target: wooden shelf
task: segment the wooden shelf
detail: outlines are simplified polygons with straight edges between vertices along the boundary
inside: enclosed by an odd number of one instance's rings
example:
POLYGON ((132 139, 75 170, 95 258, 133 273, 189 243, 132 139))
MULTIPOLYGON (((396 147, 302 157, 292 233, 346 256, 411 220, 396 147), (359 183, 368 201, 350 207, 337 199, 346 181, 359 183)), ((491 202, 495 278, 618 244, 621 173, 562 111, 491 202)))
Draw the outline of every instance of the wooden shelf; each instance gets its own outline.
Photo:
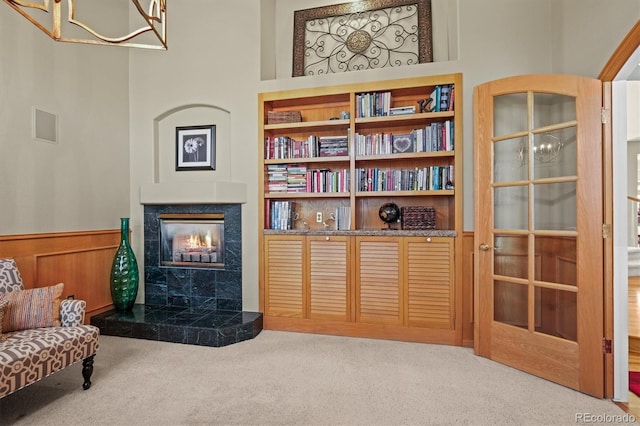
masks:
POLYGON ((355 193, 356 197, 413 197, 436 196, 453 196, 455 192, 454 190, 429 190, 427 191, 360 191, 355 193))
POLYGON ((265 165, 270 164, 288 164, 311 163, 342 163, 350 161, 350 157, 346 156, 338 156, 334 157, 313 157, 295 158, 273 159, 265 159, 264 162, 265 165))
POLYGON ((319 198, 349 198, 351 193, 345 192, 335 192, 313 193, 279 193, 265 193, 264 196, 265 199, 303 199, 310 198, 308 199, 319 198))
POLYGON ((336 120, 328 120, 308 122, 281 123, 275 124, 264 124, 264 130, 300 130, 298 129, 310 130, 318 128, 322 129, 335 127, 338 128, 349 128, 351 122, 347 119, 340 119, 336 120))

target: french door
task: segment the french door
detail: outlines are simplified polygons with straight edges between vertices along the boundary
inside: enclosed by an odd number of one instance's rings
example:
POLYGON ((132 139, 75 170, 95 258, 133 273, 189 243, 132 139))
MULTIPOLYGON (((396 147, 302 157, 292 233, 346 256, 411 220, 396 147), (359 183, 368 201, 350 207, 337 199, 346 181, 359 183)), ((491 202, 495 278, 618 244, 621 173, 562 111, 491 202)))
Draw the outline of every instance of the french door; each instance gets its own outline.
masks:
POLYGON ((474 346, 477 354, 597 397, 604 396, 603 319, 603 226, 601 118, 602 84, 599 80, 567 75, 532 75, 506 78, 482 84, 474 90, 475 212, 476 242, 475 331, 474 346))

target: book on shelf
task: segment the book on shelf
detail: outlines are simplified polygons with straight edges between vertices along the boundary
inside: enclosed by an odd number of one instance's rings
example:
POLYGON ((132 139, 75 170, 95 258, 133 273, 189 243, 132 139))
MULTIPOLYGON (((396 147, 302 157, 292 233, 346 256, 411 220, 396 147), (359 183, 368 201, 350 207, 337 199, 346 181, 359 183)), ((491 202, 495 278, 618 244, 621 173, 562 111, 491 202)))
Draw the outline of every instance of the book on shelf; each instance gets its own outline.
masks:
POLYGON ((272 137, 266 137, 264 145, 265 149, 264 159, 278 159, 301 158, 313 158, 319 156, 319 137, 314 135, 309 135, 306 140, 298 141, 288 136, 272 137))
POLYGON ((441 111, 448 111, 449 109, 450 95, 451 87, 447 85, 442 85, 444 86, 440 86, 439 109, 441 111))
POLYGON ((356 95, 356 117, 360 118, 384 116, 388 116, 389 114, 391 102, 391 92, 374 92, 372 93, 360 93, 356 95))
POLYGON ((269 164, 267 167, 267 173, 266 188, 268 193, 314 193, 337 192, 348 192, 350 189, 350 173, 349 169, 340 169, 336 170, 326 169, 310 169, 304 164, 269 164))
POLYGON ((348 138, 345 134, 345 136, 324 136, 319 138, 319 157, 348 156, 348 138))
POLYGON ((386 133, 381 133, 365 135, 356 133, 354 139, 357 156, 384 155, 402 153, 421 152, 453 151, 455 147, 454 138, 454 124, 453 120, 446 120, 443 122, 435 122, 423 128, 414 129, 409 133, 398 134, 386 133))
POLYGON ((377 155, 382 155, 391 153, 392 141, 392 133, 381 133, 365 135, 356 133, 355 136, 356 151, 358 156, 377 155))
POLYGON ((349 206, 340 206, 336 208, 335 217, 335 230, 349 230, 351 225, 351 210, 349 206))
POLYGON ((348 192, 350 183, 350 173, 348 169, 333 170, 327 169, 315 169, 307 171, 307 192, 312 193, 323 193, 348 192))
POLYGON ((389 116, 406 115, 410 114, 414 114, 416 111, 416 107, 412 105, 411 106, 407 106, 395 107, 389 109, 389 116))
POLYGON ((307 168, 305 165, 297 164, 289 164, 287 167, 287 192, 293 193, 302 192, 306 192, 307 182, 307 168))
POLYGON ((271 200, 265 210, 265 216, 268 217, 269 225, 266 229, 283 230, 287 230, 294 229, 294 222, 296 215, 296 202, 292 201, 271 200))
POLYGON ((267 189, 269 193, 287 192, 287 170, 286 165, 271 164, 267 166, 267 189))
POLYGON ((392 153, 409 153, 415 151, 415 135, 410 133, 408 134, 396 134, 392 135, 392 153))
POLYGON ((360 168, 356 170, 356 176, 358 184, 358 191, 363 192, 406 191, 440 190, 449 189, 447 186, 453 187, 454 172, 452 164, 447 166, 433 166, 409 169, 360 168))
POLYGON ((453 99, 454 85, 436 85, 428 97, 431 99, 430 108, 430 112, 434 112, 453 111, 453 99))

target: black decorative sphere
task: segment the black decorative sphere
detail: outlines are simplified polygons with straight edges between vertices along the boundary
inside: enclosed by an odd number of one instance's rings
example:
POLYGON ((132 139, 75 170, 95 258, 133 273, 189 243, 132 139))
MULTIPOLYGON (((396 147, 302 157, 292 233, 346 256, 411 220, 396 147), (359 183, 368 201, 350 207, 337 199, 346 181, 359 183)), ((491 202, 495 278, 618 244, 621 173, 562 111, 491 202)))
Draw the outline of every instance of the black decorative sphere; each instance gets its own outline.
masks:
POLYGON ((397 222, 400 217, 400 208, 394 203, 386 203, 380 207, 379 212, 379 216, 382 221, 388 224, 392 223, 397 222))

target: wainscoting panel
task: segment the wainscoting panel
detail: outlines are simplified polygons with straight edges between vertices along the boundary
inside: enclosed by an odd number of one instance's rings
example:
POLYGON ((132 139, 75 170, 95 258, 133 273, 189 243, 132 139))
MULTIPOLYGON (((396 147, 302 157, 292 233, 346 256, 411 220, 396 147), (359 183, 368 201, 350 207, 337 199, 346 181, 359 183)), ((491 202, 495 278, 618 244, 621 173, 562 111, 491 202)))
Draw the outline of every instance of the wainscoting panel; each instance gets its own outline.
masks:
POLYGON ((16 260, 26 288, 43 287, 63 282, 64 286, 63 298, 72 295, 77 299, 84 299, 87 303, 87 314, 85 322, 88 323, 91 316, 112 308, 109 285, 111 264, 120 240, 120 229, 114 230, 14 235, 0 236, 0 258, 11 257, 16 260))
POLYGON ((457 255, 463 255, 462 281, 462 324, 463 346, 468 347, 473 347, 474 339, 474 233, 470 231, 463 232, 463 253, 457 255))

